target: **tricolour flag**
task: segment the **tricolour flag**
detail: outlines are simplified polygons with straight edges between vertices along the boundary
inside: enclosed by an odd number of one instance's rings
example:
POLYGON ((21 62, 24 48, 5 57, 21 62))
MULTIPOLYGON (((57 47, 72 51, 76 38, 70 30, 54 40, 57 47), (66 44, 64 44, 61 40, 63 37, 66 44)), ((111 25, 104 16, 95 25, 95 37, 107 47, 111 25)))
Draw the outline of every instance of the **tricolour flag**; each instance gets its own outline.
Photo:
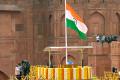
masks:
POLYGON ((84 40, 88 39, 87 38, 87 35, 86 34, 88 30, 86 25, 85 25, 81 19, 71 6, 68 4, 66 4, 65 17, 66 15, 66 25, 67 27, 72 29, 77 32, 80 38, 84 40))

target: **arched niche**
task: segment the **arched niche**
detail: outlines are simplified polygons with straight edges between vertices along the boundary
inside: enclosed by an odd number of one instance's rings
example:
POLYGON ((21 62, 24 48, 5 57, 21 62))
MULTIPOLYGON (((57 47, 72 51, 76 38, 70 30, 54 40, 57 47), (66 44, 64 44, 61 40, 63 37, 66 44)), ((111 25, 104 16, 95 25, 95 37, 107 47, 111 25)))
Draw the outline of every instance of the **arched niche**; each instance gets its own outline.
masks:
POLYGON ((53 36, 54 32, 53 19, 53 17, 50 13, 49 18, 49 23, 48 34, 52 36, 53 36))
POLYGON ((88 29, 88 34, 89 36, 93 36, 99 34, 104 34, 105 32, 105 20, 104 16, 100 13, 99 12, 95 12, 91 15, 90 16, 88 22, 88 26, 89 24, 88 29))
POLYGON ((80 0, 68 0, 69 3, 74 3, 75 4, 80 2, 80 0))
POLYGON ((59 28, 58 32, 59 30, 59 35, 60 37, 64 37, 65 35, 65 14, 63 15, 62 16, 60 20, 60 24, 59 28))
POLYGON ((60 4, 64 3, 63 2, 63 0, 60 0, 60 4))
POLYGON ((0 80, 8 80, 9 78, 4 72, 0 71, 0 80))
POLYGON ((112 26, 111 30, 112 34, 118 34, 119 36, 120 32, 120 27, 119 29, 120 25, 120 14, 119 13, 115 13, 112 20, 112 26))
POLYGON ((114 3, 120 4, 120 0, 113 0, 114 3))
POLYGON ((88 2, 97 3, 99 3, 104 0, 88 0, 88 2))

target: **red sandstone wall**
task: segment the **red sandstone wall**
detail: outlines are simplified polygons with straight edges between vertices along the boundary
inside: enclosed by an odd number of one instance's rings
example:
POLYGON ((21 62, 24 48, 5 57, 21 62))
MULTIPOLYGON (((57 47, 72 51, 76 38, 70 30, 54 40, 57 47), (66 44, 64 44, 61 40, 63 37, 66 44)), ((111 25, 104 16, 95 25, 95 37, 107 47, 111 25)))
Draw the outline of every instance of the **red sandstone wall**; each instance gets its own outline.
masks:
POLYGON ((115 67, 119 69, 117 70, 120 70, 120 42, 112 42, 111 45, 111 67, 115 67))
MULTIPOLYGON (((15 65, 23 59, 28 59, 31 63, 35 62, 33 60, 33 56, 31 55, 33 52, 33 32, 32 9, 32 2, 31 4, 30 0, 28 1, 18 0, 20 1, 6 0, 2 0, 0 1, 0 6, 3 8, 0 7, 0 44, 0 72, 1 70, 0 76, 3 76, 3 73, 6 76, 14 75, 15 65), (23 31, 18 31, 17 32, 16 27, 19 24, 23 24, 19 27, 23 27, 24 28, 23 31), (14 8, 10 6, 13 5, 14 5, 14 8), (16 9, 20 8, 20 11, 16 9), (1 4, 5 4, 3 5, 1 5, 1 4), (25 4, 27 5, 24 5, 25 4)), ((1 79, 4 80, 6 79, 1 79)))
MULTIPOLYGON (((59 46, 64 45, 64 0, 53 0, 49 2, 48 0, 0 0, 0 4, 7 4, 19 6, 19 7, 23 9, 19 12, 5 11, 6 12, 0 11, 0 18, 1 18, 0 22, 1 26, 0 31, 0 44, 1 42, 0 49, 0 67, 1 71, 2 71, 9 76, 10 74, 14 74, 14 68, 17 63, 24 59, 28 59, 29 60, 31 64, 47 64, 48 62, 48 54, 43 54, 43 49, 48 46, 59 46), (16 24, 20 24, 24 27, 23 31, 17 31, 15 30, 16 24)), ((84 51, 85 55, 84 56, 84 63, 93 66, 94 70, 94 73, 98 75, 102 75, 104 71, 109 71, 111 68, 111 66, 115 66, 119 67, 120 66, 119 59, 119 42, 115 42, 110 45, 106 43, 102 45, 99 43, 95 43, 95 37, 98 33, 105 34, 119 34, 119 7, 118 9, 120 0, 104 0, 104 2, 100 0, 76 0, 76 2, 73 1, 75 0, 71 0, 70 2, 73 7, 76 11, 81 17, 87 25, 89 30, 88 33, 88 41, 85 42, 80 40, 74 32, 68 29, 68 35, 72 37, 74 36, 74 38, 69 38, 68 41, 68 45, 79 45, 77 46, 84 45, 89 45, 89 43, 93 42, 92 44, 94 48, 93 47, 93 51, 89 50, 87 51, 89 52, 84 51)), ((73 56, 77 59, 79 58, 80 59, 81 58, 75 55, 77 54, 70 54, 73 56)), ((58 59, 62 60, 64 56, 62 55, 63 56, 58 59)), ((75 63, 79 62, 79 60, 75 60, 75 63)), ((55 62, 55 64, 59 64, 57 63, 55 62)))
POLYGON ((92 44, 93 48, 93 52, 91 53, 89 53, 88 58, 88 65, 94 66, 93 67, 93 73, 98 75, 99 76, 103 75, 104 71, 111 71, 111 65, 110 50, 110 44, 106 43, 105 43, 102 45, 101 43, 93 42, 92 44))

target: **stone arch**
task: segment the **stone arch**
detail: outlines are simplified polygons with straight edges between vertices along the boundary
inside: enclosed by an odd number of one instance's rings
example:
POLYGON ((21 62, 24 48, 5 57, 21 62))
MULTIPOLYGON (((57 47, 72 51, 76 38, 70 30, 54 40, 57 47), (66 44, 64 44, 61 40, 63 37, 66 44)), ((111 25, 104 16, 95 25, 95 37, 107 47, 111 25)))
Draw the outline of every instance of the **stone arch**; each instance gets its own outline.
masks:
POLYGON ((49 23, 48 34, 52 36, 54 34, 53 31, 54 33, 53 21, 53 17, 50 13, 49 18, 49 23))
POLYGON ((119 29, 120 25, 120 14, 119 13, 115 13, 112 20, 113 20, 112 23, 113 21, 112 29, 111 27, 112 34, 118 34, 119 36, 120 32, 120 27, 119 29), (114 29, 114 30, 113 31, 113 29, 114 29))
POLYGON ((8 80, 9 78, 4 72, 0 71, 0 80, 8 80))
POLYGON ((118 27, 117 25, 118 29, 118 33, 120 36, 120 14, 118 13, 116 13, 118 21, 117 24, 118 22, 118 27))
POLYGON ((119 0, 113 0, 114 3, 119 4, 120 2, 119 0))
POLYGON ((95 3, 99 3, 104 0, 88 0, 90 2, 95 3))
POLYGON ((49 23, 50 23, 52 19, 52 15, 50 13, 49 18, 49 23))
POLYGON ((63 0, 60 0, 60 4, 64 3, 63 2, 63 0))
POLYGON ((88 22, 89 26, 88 27, 88 35, 91 36, 99 34, 104 34, 105 32, 105 20, 104 16, 100 13, 98 12, 94 12, 94 13, 90 15, 88 22))
POLYGON ((70 0, 69 3, 74 3, 74 4, 79 2, 79 0, 70 0))
MULTIPOLYGON (((64 56, 61 61, 61 64, 66 64, 66 56, 64 56)), ((75 62, 75 57, 71 55, 68 55, 68 59, 72 59, 73 62, 75 62)))
POLYGON ((60 26, 59 30, 60 32, 59 33, 62 38, 65 34, 65 14, 63 15, 62 16, 60 20, 60 26))

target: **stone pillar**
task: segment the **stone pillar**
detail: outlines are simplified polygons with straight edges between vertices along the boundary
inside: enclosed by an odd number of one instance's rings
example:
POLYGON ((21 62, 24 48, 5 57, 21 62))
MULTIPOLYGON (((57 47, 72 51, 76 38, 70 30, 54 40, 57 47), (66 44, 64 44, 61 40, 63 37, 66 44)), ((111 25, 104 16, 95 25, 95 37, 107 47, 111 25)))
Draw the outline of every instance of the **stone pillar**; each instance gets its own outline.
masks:
POLYGON ((93 68, 93 74, 98 76, 102 76, 105 70, 106 71, 110 71, 111 68, 109 67, 111 66, 110 63, 110 56, 109 58, 110 52, 110 47, 108 43, 101 44, 101 43, 96 42, 92 42, 91 44, 93 47, 93 51, 92 52, 88 52, 88 65, 92 66, 93 68))
POLYGON ((90 44, 94 47, 93 50, 94 51, 88 50, 88 65, 91 66, 92 66, 93 71, 93 75, 96 75, 96 54, 95 56, 96 50, 96 42, 95 44, 94 42, 90 44))
POLYGON ((113 66, 119 69, 120 71, 120 42, 112 42, 111 45, 111 69, 113 66))

